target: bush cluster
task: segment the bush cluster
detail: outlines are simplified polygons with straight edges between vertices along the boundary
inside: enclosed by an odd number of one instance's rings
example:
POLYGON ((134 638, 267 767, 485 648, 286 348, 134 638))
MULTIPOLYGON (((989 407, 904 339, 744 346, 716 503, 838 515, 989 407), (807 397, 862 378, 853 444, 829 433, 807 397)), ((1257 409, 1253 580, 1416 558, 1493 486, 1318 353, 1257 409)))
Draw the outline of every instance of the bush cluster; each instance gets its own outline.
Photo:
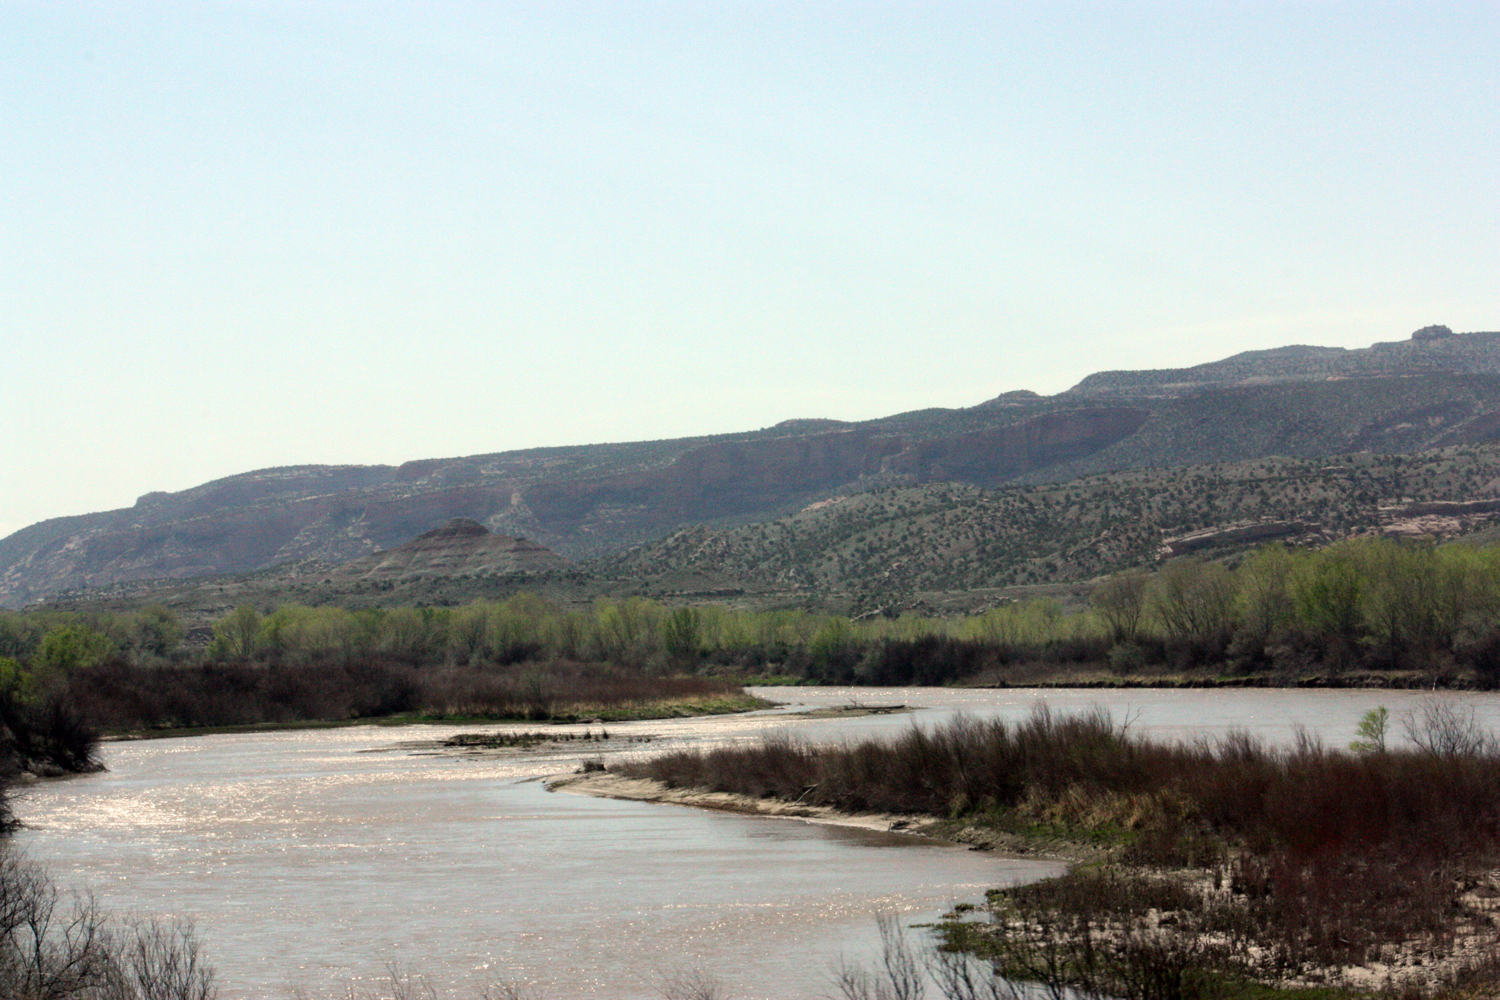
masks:
POLYGON ((1135 736, 1102 712, 1060 718, 1041 708, 1021 724, 960 718, 930 731, 914 727, 897 738, 815 748, 777 737, 755 745, 677 752, 616 768, 675 786, 777 798, 859 812, 915 813, 1010 831, 1108 843, 1127 868, 1081 869, 1061 880, 1005 891, 993 926, 952 929, 954 945, 984 954, 1007 974, 1093 995, 1175 997, 1210 995, 1225 975, 1272 979, 1380 960, 1392 949, 1420 937, 1429 956, 1449 953, 1465 920, 1486 934, 1490 916, 1463 901, 1500 859, 1500 748, 1462 709, 1436 701, 1406 722, 1410 746, 1389 750, 1383 741, 1362 743, 1365 752, 1332 750, 1305 736, 1290 748, 1271 748, 1241 732, 1217 741, 1167 744, 1135 736), (1142 873, 1187 867, 1211 874, 1213 887, 1142 873))
POLYGON ((189 924, 145 918, 120 920, 103 913, 88 895, 65 893, 38 867, 22 858, 13 847, 0 847, 0 995, 23 1000, 212 1000, 216 995, 214 968, 204 958, 200 941, 189 924))
POLYGON ((560 661, 537 663, 421 666, 379 657, 361 657, 350 661, 334 658, 265 663, 212 661, 141 668, 117 660, 72 673, 63 694, 93 724, 112 731, 289 723, 310 720, 336 721, 406 714, 429 718, 548 719, 611 714, 632 706, 675 701, 706 703, 740 694, 739 686, 720 679, 675 675, 660 675, 618 666, 560 661))

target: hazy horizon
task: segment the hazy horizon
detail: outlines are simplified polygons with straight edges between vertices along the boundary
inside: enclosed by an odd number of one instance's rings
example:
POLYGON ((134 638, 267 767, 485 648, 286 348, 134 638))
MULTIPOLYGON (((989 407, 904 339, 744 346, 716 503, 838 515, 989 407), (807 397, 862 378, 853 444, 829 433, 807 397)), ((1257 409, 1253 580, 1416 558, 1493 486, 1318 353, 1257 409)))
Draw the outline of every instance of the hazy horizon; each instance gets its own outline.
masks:
POLYGON ((1460 332, 1500 329, 1500 193, 1492 174, 1500 153, 1500 7, 1483 2, 1442 5, 952 4, 934 8, 887 4, 373 5, 265 3, 0 4, 1 180, 10 198, 0 232, 0 318, 10 358, 0 538, 42 519, 126 507, 146 491, 174 491, 258 468, 310 464, 380 464, 539 447, 733 433, 809 416, 858 421, 921 408, 970 406, 1012 389, 1057 393, 1099 369, 1180 367, 1289 343, 1363 348, 1438 322, 1460 332))

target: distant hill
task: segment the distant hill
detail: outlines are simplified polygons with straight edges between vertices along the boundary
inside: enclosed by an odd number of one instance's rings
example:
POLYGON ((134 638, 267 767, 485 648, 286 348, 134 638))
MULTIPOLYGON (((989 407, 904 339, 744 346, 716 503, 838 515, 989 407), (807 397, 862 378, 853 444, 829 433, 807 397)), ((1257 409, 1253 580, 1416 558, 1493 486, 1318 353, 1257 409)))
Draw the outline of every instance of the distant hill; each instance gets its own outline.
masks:
POLYGON ((123 611, 159 603, 171 607, 185 624, 201 630, 243 602, 265 607, 288 603, 366 608, 463 604, 478 599, 501 600, 524 589, 570 607, 588 607, 599 598, 642 594, 675 603, 726 603, 749 608, 805 607, 860 612, 943 608, 950 612, 987 608, 1008 597, 1071 593, 1103 574, 1191 552, 1227 559, 1269 540, 1314 545, 1368 533, 1492 539, 1500 535, 1500 443, 1387 455, 1364 453, 1316 459, 1260 458, 1239 462, 1121 471, 1052 483, 983 489, 948 482, 880 488, 827 497, 791 515, 737 527, 691 526, 615 555, 572 564, 526 541, 486 533, 474 522, 458 521, 389 551, 333 568, 313 563, 293 563, 251 574, 133 582, 72 594, 53 602, 61 609, 123 611))
POLYGON ((1176 395, 1212 386, 1265 384, 1344 377, 1387 375, 1415 375, 1442 372, 1470 374, 1500 374, 1500 333, 1489 332, 1458 335, 1445 326, 1435 325, 1416 331, 1407 341, 1379 343, 1365 349, 1326 348, 1300 345, 1238 354, 1226 359, 1182 369, 1101 372, 1089 376, 1064 394, 1077 397, 1176 395))
POLYGON ((570 563, 544 547, 525 539, 493 534, 481 524, 469 518, 455 518, 446 525, 423 533, 411 541, 392 549, 343 564, 330 572, 330 579, 337 581, 406 581, 424 577, 510 577, 560 573, 572 568, 570 563))
POLYGON ((950 482, 972 490, 1057 482, 1121 470, 1177 467, 1279 455, 1306 459, 1357 451, 1390 454, 1500 438, 1500 333, 1458 334, 1433 326, 1405 341, 1357 351, 1309 346, 1250 352, 1206 365, 1166 371, 1101 373, 1052 398, 1014 390, 974 407, 920 411, 856 423, 798 418, 767 429, 711 437, 528 450, 382 466, 302 466, 244 473, 177 493, 147 493, 131 508, 40 522, 0 541, 0 605, 17 606, 63 591, 142 580, 253 572, 285 563, 332 566, 386 552, 457 518, 467 518, 502 536, 525 537, 566 558, 610 557, 696 524, 717 531, 773 520, 837 495, 950 482))
POLYGON ((220 480, 176 494, 146 494, 132 508, 41 522, 0 541, 0 605, 20 605, 62 591, 137 580, 249 572, 284 563, 314 560, 332 565, 386 550, 461 516, 500 533, 531 538, 564 556, 578 557, 618 551, 690 523, 757 519, 796 509, 828 491, 873 477, 918 481, 964 474, 993 483, 1097 450, 1135 431, 1147 414, 1134 407, 1088 406, 1047 413, 1044 401, 1031 413, 1006 410, 932 410, 828 430, 819 422, 718 437, 535 450, 407 463, 399 467, 302 467, 262 470, 220 480))

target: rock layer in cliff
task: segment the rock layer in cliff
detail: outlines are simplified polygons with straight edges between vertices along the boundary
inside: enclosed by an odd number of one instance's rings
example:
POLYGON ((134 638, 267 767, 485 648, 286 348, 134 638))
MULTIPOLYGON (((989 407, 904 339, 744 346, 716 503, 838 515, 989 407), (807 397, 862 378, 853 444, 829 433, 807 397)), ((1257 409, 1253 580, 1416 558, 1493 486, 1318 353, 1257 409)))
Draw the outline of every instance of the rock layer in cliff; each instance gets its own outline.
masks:
POLYGON ((568 570, 572 564, 548 549, 526 539, 492 533, 478 521, 462 517, 452 519, 447 525, 424 533, 403 545, 342 565, 332 575, 339 579, 383 580, 398 581, 421 577, 506 576, 548 574, 568 570))

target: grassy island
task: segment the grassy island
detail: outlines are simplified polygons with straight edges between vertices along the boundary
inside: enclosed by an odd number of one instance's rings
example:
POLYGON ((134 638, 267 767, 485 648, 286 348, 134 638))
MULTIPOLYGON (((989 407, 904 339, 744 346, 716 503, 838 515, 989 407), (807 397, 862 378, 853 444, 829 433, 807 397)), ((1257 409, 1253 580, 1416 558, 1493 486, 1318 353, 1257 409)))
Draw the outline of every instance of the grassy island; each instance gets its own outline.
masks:
POLYGON ((1355 750, 1330 749, 1307 737, 1286 749, 1271 748, 1242 733, 1214 742, 1169 744, 1143 739, 1101 712, 1062 718, 1041 709, 1022 725, 960 719, 931 732, 915 728, 896 739, 817 749, 782 739, 760 745, 668 754, 617 769, 665 784, 863 813, 909 814, 925 818, 924 832, 1012 851, 1043 851, 1079 862, 1061 878, 993 893, 985 906, 953 915, 939 927, 944 950, 977 961, 984 974, 950 996, 1002 995, 999 977, 1039 984, 1058 997, 1066 990, 1136 1000, 1212 997, 1494 997, 1500 979, 1500 749, 1462 709, 1434 701, 1409 723, 1410 748, 1387 747, 1385 715, 1368 716, 1355 750))

